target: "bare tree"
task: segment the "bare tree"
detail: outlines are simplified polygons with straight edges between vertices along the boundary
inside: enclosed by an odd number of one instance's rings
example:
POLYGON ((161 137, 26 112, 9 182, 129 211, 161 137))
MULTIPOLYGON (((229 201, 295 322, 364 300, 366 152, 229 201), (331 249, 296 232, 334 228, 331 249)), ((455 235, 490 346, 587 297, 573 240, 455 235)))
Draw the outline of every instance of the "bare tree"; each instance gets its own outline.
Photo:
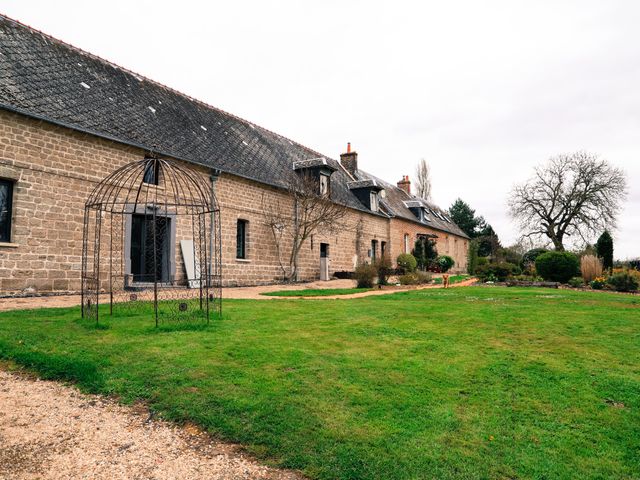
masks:
POLYGON ((560 155, 551 158, 545 165, 536 168, 534 176, 526 182, 513 187, 509 200, 509 209, 511 217, 519 224, 523 238, 548 238, 553 244, 556 250, 564 250, 566 237, 577 236, 584 243, 607 228, 614 228, 621 204, 627 196, 626 176, 622 170, 614 167, 596 155, 581 151, 576 153, 560 155))
POLYGON ((263 194, 262 201, 262 208, 265 221, 273 236, 279 264, 285 281, 297 281, 299 264, 298 260, 301 249, 305 241, 315 232, 333 233, 341 227, 341 221, 347 213, 347 207, 331 200, 331 189, 321 195, 318 176, 311 173, 297 173, 293 172, 288 180, 287 198, 267 197, 263 194))
POLYGON ((426 200, 430 200, 432 187, 431 182, 431 171, 429 166, 425 159, 421 159, 416 168, 416 194, 417 196, 426 200))

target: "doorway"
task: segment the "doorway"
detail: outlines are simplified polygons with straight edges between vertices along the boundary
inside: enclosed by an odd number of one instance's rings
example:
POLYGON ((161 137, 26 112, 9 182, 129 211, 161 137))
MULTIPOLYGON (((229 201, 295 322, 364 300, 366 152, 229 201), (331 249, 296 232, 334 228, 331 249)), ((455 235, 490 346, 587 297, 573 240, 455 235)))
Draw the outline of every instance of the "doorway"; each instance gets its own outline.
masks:
POLYGON ((329 244, 325 243, 320 243, 320 280, 324 281, 328 281, 330 279, 329 274, 329 244))
POLYGON ((171 260, 169 235, 171 231, 171 219, 167 217, 138 214, 133 214, 131 221, 130 264, 134 282, 169 282, 171 260))

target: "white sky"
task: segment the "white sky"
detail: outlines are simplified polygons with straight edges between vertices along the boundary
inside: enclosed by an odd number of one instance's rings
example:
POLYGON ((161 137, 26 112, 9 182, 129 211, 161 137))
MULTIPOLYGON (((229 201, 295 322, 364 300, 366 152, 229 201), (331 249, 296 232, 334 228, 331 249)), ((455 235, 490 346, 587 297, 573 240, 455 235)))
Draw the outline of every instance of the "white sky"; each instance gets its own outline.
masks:
POLYGON ((337 158, 349 140, 359 154, 359 167, 395 183, 404 173, 412 176, 419 158, 426 158, 433 169, 434 201, 446 209, 459 195, 494 226, 505 245, 513 242, 517 235, 506 213, 506 198, 512 184, 526 179, 534 166, 555 154, 582 149, 597 153, 627 171, 631 191, 615 236, 617 258, 640 257, 640 2, 634 1, 384 1, 236 1, 232 2, 160 1, 56 1, 0 0, 1 12, 63 40, 337 158))

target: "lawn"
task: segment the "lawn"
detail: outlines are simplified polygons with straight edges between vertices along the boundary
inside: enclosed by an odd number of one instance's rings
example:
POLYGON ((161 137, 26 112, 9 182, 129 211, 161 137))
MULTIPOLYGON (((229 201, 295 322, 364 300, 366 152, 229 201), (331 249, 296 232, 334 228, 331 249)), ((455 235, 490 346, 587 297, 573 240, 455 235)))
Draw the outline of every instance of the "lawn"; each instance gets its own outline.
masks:
MULTIPOLYGON (((470 276, 468 275, 451 275, 449 278, 449 283, 452 284, 458 283, 466 280, 470 278, 470 276)), ((434 283, 437 284, 442 284, 443 281, 442 277, 438 277, 434 279, 434 283)))
POLYGON ((0 313, 0 356, 37 371, 45 377, 70 379, 86 390, 118 395, 126 402, 141 398, 166 419, 197 422, 218 437, 242 443, 250 452, 272 464, 300 469, 310 477, 326 479, 523 478, 640 478, 640 296, 538 289, 472 287, 410 291, 358 299, 305 302, 284 299, 275 301, 225 300, 224 318, 204 328, 154 328, 152 319, 133 316, 108 319, 100 330, 78 318, 78 308, 0 313))
POLYGON ((346 295, 370 291, 372 288, 335 288, 331 289, 311 289, 289 290, 282 290, 262 293, 262 295, 270 296, 293 297, 298 297, 296 296, 305 297, 332 296, 337 295, 346 295))

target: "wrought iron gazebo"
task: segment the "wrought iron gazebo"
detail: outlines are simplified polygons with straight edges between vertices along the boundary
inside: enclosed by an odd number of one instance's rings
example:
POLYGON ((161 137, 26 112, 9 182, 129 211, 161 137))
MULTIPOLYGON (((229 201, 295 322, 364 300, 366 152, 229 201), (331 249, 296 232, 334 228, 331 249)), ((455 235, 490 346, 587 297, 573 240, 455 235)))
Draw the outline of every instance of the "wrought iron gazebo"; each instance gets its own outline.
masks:
POLYGON ((162 321, 209 321, 214 315, 221 315, 221 239, 220 212, 214 190, 216 175, 209 177, 172 161, 149 155, 142 160, 128 164, 109 175, 94 188, 85 205, 83 239, 82 270, 82 317, 98 320, 103 313, 126 312, 147 313, 154 318, 156 326, 162 321))

